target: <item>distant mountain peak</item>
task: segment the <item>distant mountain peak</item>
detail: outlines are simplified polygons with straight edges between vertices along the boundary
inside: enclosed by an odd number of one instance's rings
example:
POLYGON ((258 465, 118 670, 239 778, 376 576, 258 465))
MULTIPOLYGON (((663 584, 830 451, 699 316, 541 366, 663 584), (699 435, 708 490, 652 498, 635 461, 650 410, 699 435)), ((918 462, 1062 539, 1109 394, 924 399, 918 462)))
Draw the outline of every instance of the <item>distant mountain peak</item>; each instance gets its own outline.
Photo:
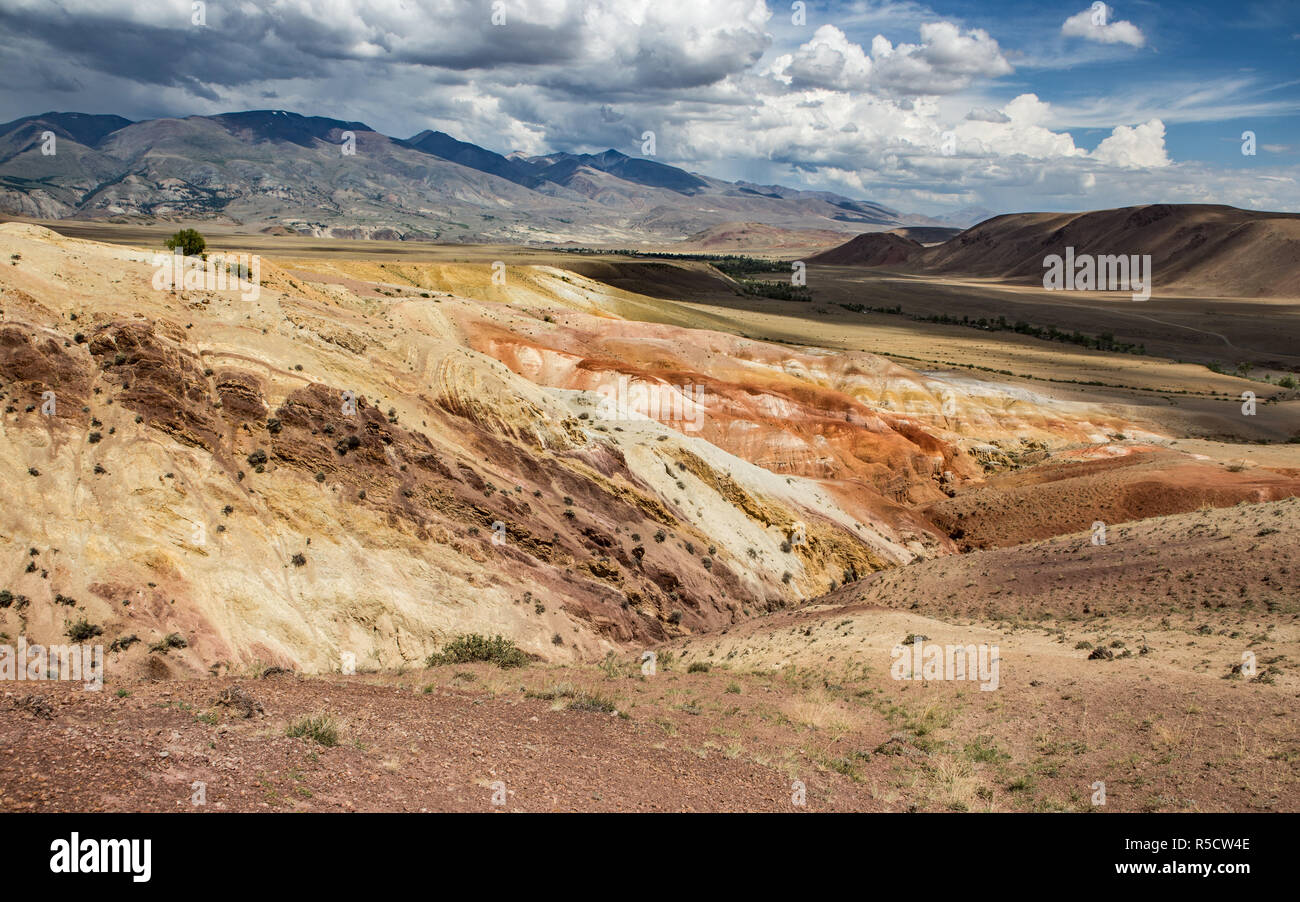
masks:
POLYGON ((245 129, 263 140, 281 140, 309 148, 316 141, 329 140, 337 131, 374 132, 369 126, 361 122, 351 122, 316 116, 308 116, 281 110, 253 110, 248 111, 224 113, 208 117, 229 129, 245 129))
POLYGON ((7 134, 27 124, 43 124, 49 126, 54 132, 88 147, 96 147, 108 134, 133 124, 132 120, 120 116, 112 115, 89 114, 77 112, 60 112, 50 111, 41 114, 25 117, 0 125, 0 135, 7 134))

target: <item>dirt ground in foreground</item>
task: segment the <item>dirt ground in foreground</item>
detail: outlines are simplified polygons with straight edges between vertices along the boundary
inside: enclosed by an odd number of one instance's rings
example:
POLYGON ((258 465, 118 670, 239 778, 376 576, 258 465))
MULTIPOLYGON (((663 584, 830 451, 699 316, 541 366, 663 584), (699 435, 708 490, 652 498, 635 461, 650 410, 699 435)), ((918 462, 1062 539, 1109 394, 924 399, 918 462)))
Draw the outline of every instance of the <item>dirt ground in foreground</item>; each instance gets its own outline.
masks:
POLYGON ((1300 684, 1292 670, 1298 635, 1295 625, 1269 626, 1248 614, 1204 613, 1195 623, 1116 618, 986 622, 934 618, 861 602, 773 614, 721 633, 660 648, 655 673, 646 675, 636 655, 608 658, 602 665, 530 665, 506 671, 482 662, 395 673, 301 677, 292 674, 109 684, 95 693, 73 683, 9 683, 0 703, 0 810, 9 811, 1194 811, 1300 811, 1300 684), (990 645, 1000 664, 996 691, 981 690, 988 681, 911 681, 890 675, 898 646, 919 636, 924 643, 990 645), (1257 679, 1232 673, 1244 642, 1260 654, 1257 679), (1098 783, 1105 783, 1106 804, 1094 805, 1098 783), (1098 648, 1113 651, 1109 660, 1089 657, 1098 648), (805 805, 793 804, 802 783, 805 805), (194 802, 201 781, 205 804, 194 802))

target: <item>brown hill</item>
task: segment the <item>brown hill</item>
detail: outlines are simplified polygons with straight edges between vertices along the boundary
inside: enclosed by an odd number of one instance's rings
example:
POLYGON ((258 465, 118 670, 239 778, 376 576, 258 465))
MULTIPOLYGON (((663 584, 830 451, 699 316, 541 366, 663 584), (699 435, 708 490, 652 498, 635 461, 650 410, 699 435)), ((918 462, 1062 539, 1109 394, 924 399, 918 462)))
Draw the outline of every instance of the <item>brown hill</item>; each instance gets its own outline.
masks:
POLYGON ((823 229, 792 229, 755 222, 725 222, 692 234, 679 243, 696 249, 710 251, 746 251, 819 250, 836 246, 846 238, 846 232, 823 229))
POLYGON ((811 258, 808 262, 821 264, 877 266, 896 265, 904 263, 925 249, 922 244, 909 238, 886 232, 860 234, 844 244, 811 258))
POLYGON ((1151 255, 1154 288, 1158 293, 1171 290, 1200 295, 1255 296, 1292 296, 1300 294, 1300 214, 1251 211, 1224 206, 1160 204, 1074 214, 1030 213, 998 216, 968 230, 910 262, 917 271, 941 274, 962 274, 1041 282, 1044 258, 1073 246, 1076 254, 1151 255))
POLYGON ((1268 502, 1198 510, 1110 524, 1105 544, 1093 544, 1094 533, 1087 522, 1074 532, 1039 541, 945 557, 879 573, 818 600, 827 604, 856 601, 938 617, 997 618, 1033 615, 1072 618, 1088 615, 1156 616, 1176 612, 1181 617, 1195 617, 1209 611, 1240 616, 1279 612, 1292 618, 1296 613, 1300 576, 1286 563, 1300 530, 1300 499, 1293 497, 1268 502))
POLYGON ((864 234, 811 260, 817 263, 837 265, 890 266, 905 264, 909 271, 928 274, 977 276, 1041 284, 1046 256, 1063 255, 1072 246, 1076 255, 1150 255, 1154 292, 1237 297, 1289 297, 1300 295, 1300 214, 1253 211, 1218 205, 1159 204, 1079 213, 1026 213, 997 216, 927 249, 899 233, 910 230, 864 234))
POLYGON ((1189 457, 1170 450, 1138 446, 1121 456, 1109 447, 1061 453, 1039 467, 995 475, 973 491, 963 491, 923 508, 928 517, 955 540, 962 550, 1020 545, 1088 529, 1096 521, 1113 524, 1184 513, 1202 508, 1255 504, 1292 497, 1300 493, 1300 473, 1293 469, 1245 466, 1189 457))
POLYGON ((893 234, 929 245, 941 243, 954 237, 962 232, 963 228, 932 226, 906 226, 888 230, 888 234, 893 234))

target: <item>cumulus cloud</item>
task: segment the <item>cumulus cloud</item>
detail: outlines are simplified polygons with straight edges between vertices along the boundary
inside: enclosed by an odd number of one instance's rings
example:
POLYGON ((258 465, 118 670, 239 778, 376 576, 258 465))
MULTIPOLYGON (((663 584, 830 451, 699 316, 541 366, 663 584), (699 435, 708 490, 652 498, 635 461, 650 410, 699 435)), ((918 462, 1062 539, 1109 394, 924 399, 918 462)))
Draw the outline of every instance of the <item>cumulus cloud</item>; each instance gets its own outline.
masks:
POLYGON ((872 64, 861 46, 848 40, 844 33, 833 25, 823 25, 817 29, 812 38, 793 54, 778 61, 778 67, 793 88, 824 88, 838 90, 862 90, 868 87, 872 64))
POLYGON ((1133 127, 1116 126, 1109 137, 1105 138, 1092 153, 1092 158, 1101 162, 1126 168, 1158 168, 1171 165, 1165 146, 1165 125, 1160 119, 1153 119, 1133 127))
POLYGON ((998 110, 986 108, 971 109, 966 115, 966 119, 970 121, 977 121, 999 123, 1005 123, 1010 121, 1009 117, 1004 113, 998 110))
POLYGON ((1113 10, 1098 0, 1092 6, 1068 18, 1063 24, 1061 30, 1064 35, 1110 44, 1121 43, 1140 48, 1145 45, 1145 37, 1137 26, 1127 20, 1111 21, 1113 10))
POLYGON ((959 152, 980 157, 1014 157, 1038 160, 1062 160, 1083 155, 1083 151, 1075 146, 1073 139, 1068 133, 1053 131, 1044 124, 1051 119, 1051 106, 1030 92, 1016 97, 999 110, 987 111, 993 115, 980 119, 969 118, 955 127, 959 152))
POLYGON ((921 24, 919 44, 903 43, 896 46, 882 35, 876 35, 871 44, 870 54, 834 26, 822 25, 809 41, 790 54, 777 58, 771 70, 786 84, 795 88, 821 88, 837 90, 873 90, 902 97, 951 94, 967 87, 977 77, 993 78, 1013 72, 995 39, 981 29, 964 30, 947 21, 921 24))
POLYGON ((899 94, 944 94, 956 92, 968 86, 975 77, 991 78, 1012 73, 1012 67, 1003 55, 997 41, 980 28, 963 32, 951 22, 924 23, 920 29, 921 43, 893 45, 880 34, 873 39, 871 55, 876 69, 876 83, 899 94))

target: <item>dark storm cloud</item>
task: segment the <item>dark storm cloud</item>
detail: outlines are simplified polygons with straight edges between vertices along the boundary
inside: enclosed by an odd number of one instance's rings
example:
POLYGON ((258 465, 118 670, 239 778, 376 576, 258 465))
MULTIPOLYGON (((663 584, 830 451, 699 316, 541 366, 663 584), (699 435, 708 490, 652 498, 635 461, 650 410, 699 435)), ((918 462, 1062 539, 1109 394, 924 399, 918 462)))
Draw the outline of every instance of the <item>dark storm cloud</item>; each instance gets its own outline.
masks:
POLYGON ((306 55, 289 46, 274 52, 267 44, 267 33, 238 20, 227 30, 190 25, 189 19, 172 23, 162 18, 158 24, 124 21, 109 15, 86 14, 74 15, 51 5, 48 9, 0 10, 0 29, 46 47, 44 58, 57 66, 62 61, 144 84, 192 87, 204 82, 217 85, 233 85, 268 79, 320 75, 326 62, 306 55))

